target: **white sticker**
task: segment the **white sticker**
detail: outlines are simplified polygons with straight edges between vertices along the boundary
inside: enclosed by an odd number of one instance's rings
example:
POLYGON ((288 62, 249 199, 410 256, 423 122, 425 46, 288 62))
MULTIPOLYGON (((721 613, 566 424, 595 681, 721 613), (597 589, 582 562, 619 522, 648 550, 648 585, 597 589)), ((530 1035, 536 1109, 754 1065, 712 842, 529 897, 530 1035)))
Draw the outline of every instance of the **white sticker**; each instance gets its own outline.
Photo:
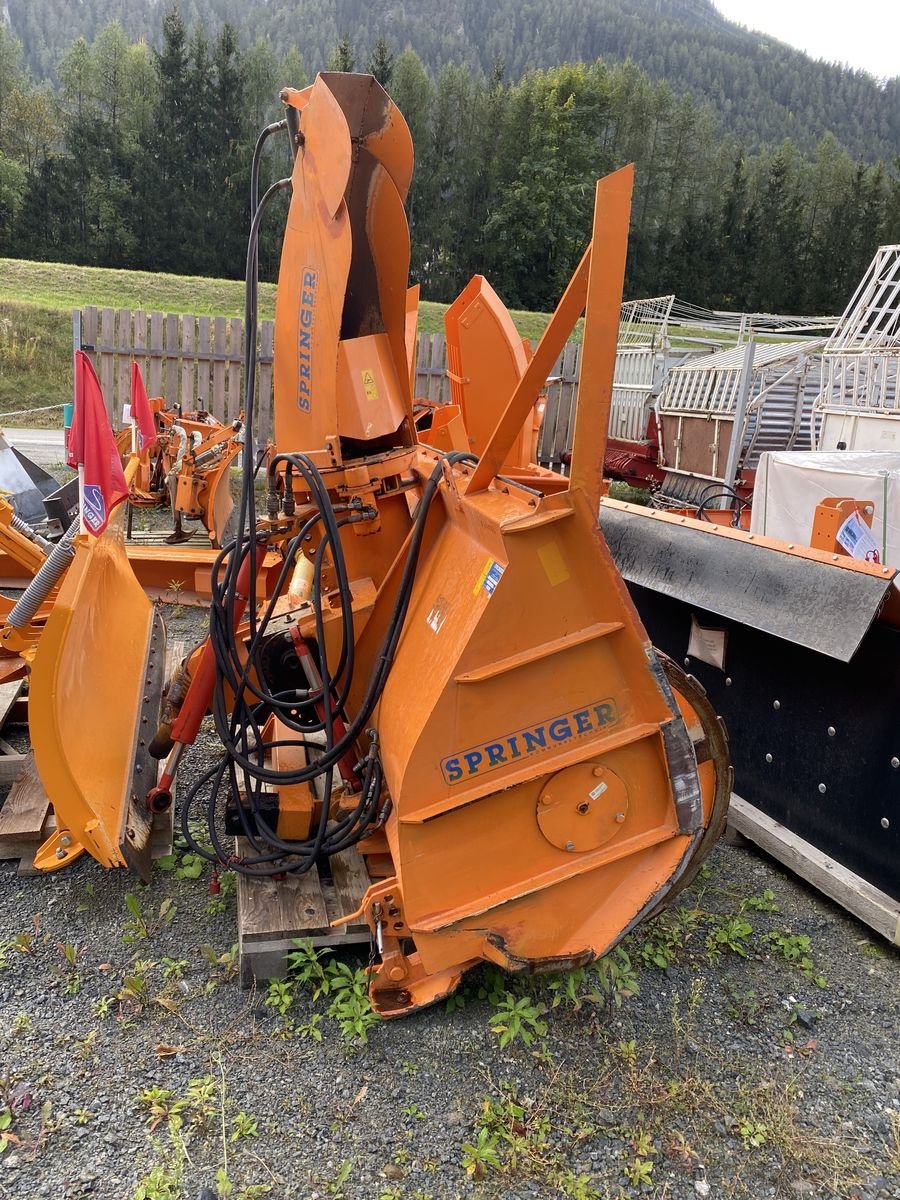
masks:
POLYGON ((724 661, 727 638, 727 631, 723 629, 718 629, 701 626, 692 614, 689 641, 687 651, 688 656, 699 660, 724 671, 724 661))
POLYGON ((880 554, 876 543, 868 527, 862 520, 858 512, 854 511, 843 523, 839 528, 836 535, 836 540, 846 550, 848 554, 857 559, 876 563, 880 563, 880 554))
POLYGON ((596 800, 607 790, 608 786, 605 782, 600 782, 596 787, 589 792, 589 796, 591 800, 596 800))
POLYGON ((128 403, 123 404, 122 421, 123 426, 128 426, 131 422, 131 404, 128 403))
POLYGON ((489 595, 492 595, 504 572, 504 567, 498 562, 494 561, 491 566, 486 575, 482 586, 489 595))
POLYGON ((449 602, 444 596, 439 596, 426 618, 426 623, 432 630, 435 634, 439 633, 449 613, 449 602))

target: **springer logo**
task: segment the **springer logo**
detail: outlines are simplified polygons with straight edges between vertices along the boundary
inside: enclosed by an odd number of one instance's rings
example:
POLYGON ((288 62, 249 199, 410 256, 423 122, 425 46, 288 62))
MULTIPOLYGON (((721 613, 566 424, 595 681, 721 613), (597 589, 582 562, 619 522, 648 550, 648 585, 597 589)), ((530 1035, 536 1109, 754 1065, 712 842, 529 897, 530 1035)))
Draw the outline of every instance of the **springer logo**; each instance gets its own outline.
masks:
POLYGON ((317 283, 317 272, 309 268, 304 268, 301 286, 298 331, 298 407, 305 412, 311 411, 311 396, 312 334, 314 319, 317 283))
POLYGON ((514 732, 443 759, 440 765, 445 782, 449 785, 459 783, 568 741, 577 739, 616 723, 619 718, 614 699, 607 698, 514 732))

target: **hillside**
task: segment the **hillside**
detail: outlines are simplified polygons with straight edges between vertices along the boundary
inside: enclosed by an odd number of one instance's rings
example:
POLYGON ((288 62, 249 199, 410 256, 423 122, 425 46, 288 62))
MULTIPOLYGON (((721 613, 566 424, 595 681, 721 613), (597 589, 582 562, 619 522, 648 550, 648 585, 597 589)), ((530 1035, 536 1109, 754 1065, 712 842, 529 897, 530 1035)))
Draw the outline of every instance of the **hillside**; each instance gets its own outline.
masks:
MULTIPOLYGON (((855 158, 890 160, 900 152, 900 78, 881 86, 865 73, 815 61, 773 38, 753 33, 724 19, 709 0, 493 0, 489 5, 480 0, 177 0, 187 23, 201 22, 210 41, 226 19, 234 23, 245 46, 262 37, 281 56, 296 47, 310 73, 325 66, 339 39, 345 34, 363 68, 379 36, 398 54, 409 43, 434 76, 450 60, 490 73, 501 62, 508 78, 518 79, 527 69, 601 58, 614 62, 630 58, 653 78, 712 103, 723 125, 749 149, 790 138, 803 152, 811 152, 824 133, 831 132, 855 158)), ((165 0, 6 0, 0 16, 23 45, 26 64, 35 79, 54 79, 59 57, 79 34, 90 40, 112 19, 120 20, 129 39, 158 43, 162 13, 173 5, 165 0)))

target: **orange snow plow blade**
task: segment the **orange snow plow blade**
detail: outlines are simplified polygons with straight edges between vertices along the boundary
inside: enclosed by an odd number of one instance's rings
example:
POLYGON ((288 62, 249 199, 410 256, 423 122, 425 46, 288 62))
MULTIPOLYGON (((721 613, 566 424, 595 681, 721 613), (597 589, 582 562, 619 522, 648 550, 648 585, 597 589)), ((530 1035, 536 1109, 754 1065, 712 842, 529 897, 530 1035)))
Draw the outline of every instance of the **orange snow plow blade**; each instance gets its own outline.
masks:
POLYGON ((76 556, 65 577, 33 659, 29 708, 32 744, 39 776, 56 815, 57 831, 39 850, 34 865, 43 871, 64 867, 85 851, 106 867, 129 866, 145 879, 149 879, 151 815, 145 796, 156 780, 157 765, 145 749, 157 725, 164 669, 165 635, 163 624, 132 572, 125 550, 121 507, 99 539, 83 533, 76 540, 76 556))

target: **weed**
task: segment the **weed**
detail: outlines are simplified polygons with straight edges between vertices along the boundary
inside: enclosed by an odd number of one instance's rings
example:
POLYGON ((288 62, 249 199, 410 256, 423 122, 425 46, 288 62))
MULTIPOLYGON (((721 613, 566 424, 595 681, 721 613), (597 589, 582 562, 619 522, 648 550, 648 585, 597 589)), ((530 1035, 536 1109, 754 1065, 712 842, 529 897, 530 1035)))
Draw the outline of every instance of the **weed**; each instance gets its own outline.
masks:
POLYGON ((721 920, 707 935, 705 943, 710 962, 716 962, 721 956, 723 949, 728 949, 742 957, 747 958, 747 951, 745 943, 752 933, 752 926, 739 916, 721 920))
POLYGON ((823 976, 815 974, 811 952, 810 940, 808 936, 775 930, 768 934, 766 940, 771 950, 788 962, 798 967, 806 977, 822 988, 827 987, 827 982, 823 976))
POLYGON ((499 1037, 499 1044, 501 1049, 520 1038, 526 1046, 532 1044, 536 1037, 544 1037, 547 1032, 547 1023, 541 1019, 547 1009, 543 1003, 534 1003, 528 995, 517 999, 512 993, 505 991, 502 999, 496 1006, 496 1010, 489 1018, 490 1029, 499 1037))
POLYGON ((92 1006, 94 1014, 100 1019, 104 1019, 108 1016, 113 1004, 116 1002, 116 996, 112 995, 102 995, 94 1001, 92 1006))
POLYGON ((623 947, 618 947, 592 964, 592 970, 596 978, 598 986, 604 998, 608 1013, 620 1007, 626 998, 639 993, 639 987, 633 965, 630 957, 623 947))
POLYGON ((327 947, 315 948, 309 939, 294 939, 292 944, 297 948, 287 955, 288 968, 292 978, 312 992, 313 1001, 317 1000, 323 995, 327 995, 330 990, 330 980, 322 960, 332 951, 327 947))
POLYGON ((57 943, 57 949, 64 959, 65 966, 62 970, 65 994, 76 995, 80 989, 80 980, 77 969, 78 947, 72 943, 57 943))
POLYGON ((149 939, 170 924, 176 913, 176 907, 170 898, 164 899, 156 916, 149 919, 143 912, 136 893, 126 893, 125 902, 130 916, 126 921, 122 941, 129 945, 143 939, 149 939))
POLYGON ((330 976, 330 984, 333 998, 327 1013, 337 1021, 344 1041, 351 1044, 367 1043, 369 1030, 379 1022, 378 1014, 372 1009, 368 994, 368 971, 363 968, 352 969, 342 962, 330 963, 327 969, 330 976))
POLYGON ((325 1187, 327 1194, 335 1200, 342 1200, 345 1194, 344 1190, 344 1186, 350 1177, 353 1165, 351 1160, 344 1160, 339 1167, 334 1179, 328 1182, 325 1187))
POLYGON ((423 1120, 427 1119, 427 1113, 422 1110, 414 1102, 402 1107, 401 1112, 404 1116, 408 1116, 415 1120, 423 1120))
POLYGON ((404 1075, 409 1076, 413 1076, 417 1075, 420 1069, 419 1065, 412 1061, 406 1060, 401 1065, 401 1070, 404 1075))
POLYGON ((12 948, 23 954, 30 954, 34 952, 34 935, 30 932, 21 932, 16 934, 12 940, 12 948))
POLYGON ((309 1022, 301 1022, 297 1023, 294 1029, 298 1037, 302 1039, 309 1039, 320 1042, 323 1036, 321 1029, 318 1027, 321 1021, 321 1014, 317 1013, 312 1013, 309 1022))
POLYGON ((74 1116, 76 1125, 83 1126, 87 1125, 94 1117, 95 1115, 92 1110, 84 1108, 75 1109, 74 1116))
MULTIPOLYGON (((235 977, 239 970, 239 945, 235 942, 226 951, 219 953, 210 944, 204 944, 199 947, 200 953, 213 969, 212 973, 213 979, 229 980, 235 977)), ((207 985, 207 991, 213 990, 207 985)))
POLYGON ((15 1144, 18 1140, 11 1130, 13 1117, 11 1110, 7 1105, 0 1109, 0 1154, 6 1151, 11 1144, 15 1144))
POLYGON ((477 1131, 474 1141, 463 1143, 463 1151, 462 1164, 466 1172, 475 1179, 483 1178, 488 1168, 500 1171, 501 1164, 498 1148, 499 1139, 497 1134, 493 1132, 483 1124, 477 1131))
POLYGON ((163 957, 161 963, 164 981, 177 981, 182 979, 185 969, 188 965, 187 960, 176 960, 169 957, 163 957))
POLYGON ((767 1143, 769 1130, 765 1122, 755 1121, 748 1118, 743 1118, 738 1121, 738 1131, 745 1149, 758 1148, 767 1143))
POLYGON ((158 1126, 164 1122, 169 1123, 174 1117, 179 1117, 185 1107, 185 1101, 176 1099, 174 1092, 169 1089, 154 1086, 143 1090, 138 1097, 139 1102, 148 1112, 148 1121, 150 1132, 155 1131, 158 1126))
POLYGON ((636 1043, 634 1039, 627 1041, 619 1041, 617 1048, 617 1052, 622 1061, 629 1065, 634 1065, 637 1057, 636 1043))
POLYGON ((32 1020, 30 1014, 23 1012, 19 1012, 14 1019, 11 1030, 12 1035, 15 1036, 28 1032, 32 1029, 32 1020))
POLYGON ((257 1137, 259 1133, 258 1120, 250 1116, 241 1109, 231 1120, 231 1141, 237 1141, 243 1138, 257 1137))
POLYGON ((216 1111, 214 1099, 215 1084, 212 1075, 206 1075, 189 1081, 185 1095, 185 1107, 190 1116, 192 1126, 196 1128, 205 1128, 216 1111))
POLYGON ((287 1013, 293 1004, 295 996, 293 984, 288 980, 280 980, 274 979, 269 981, 265 1002, 266 1006, 273 1009, 283 1017, 286 1017, 287 1013))
POLYGON ((642 1185, 650 1186, 652 1182, 653 1161, 637 1156, 625 1167, 623 1173, 631 1184, 636 1187, 642 1185))
POLYGON ((775 896, 772 890, 767 888, 761 895, 749 897, 743 900, 738 911, 742 913, 748 910, 762 912, 780 912, 780 908, 775 900, 775 896))
POLYGON ((174 1172, 160 1164, 156 1164, 150 1172, 139 1181, 132 1200, 176 1200, 181 1194, 180 1172, 174 1172))

